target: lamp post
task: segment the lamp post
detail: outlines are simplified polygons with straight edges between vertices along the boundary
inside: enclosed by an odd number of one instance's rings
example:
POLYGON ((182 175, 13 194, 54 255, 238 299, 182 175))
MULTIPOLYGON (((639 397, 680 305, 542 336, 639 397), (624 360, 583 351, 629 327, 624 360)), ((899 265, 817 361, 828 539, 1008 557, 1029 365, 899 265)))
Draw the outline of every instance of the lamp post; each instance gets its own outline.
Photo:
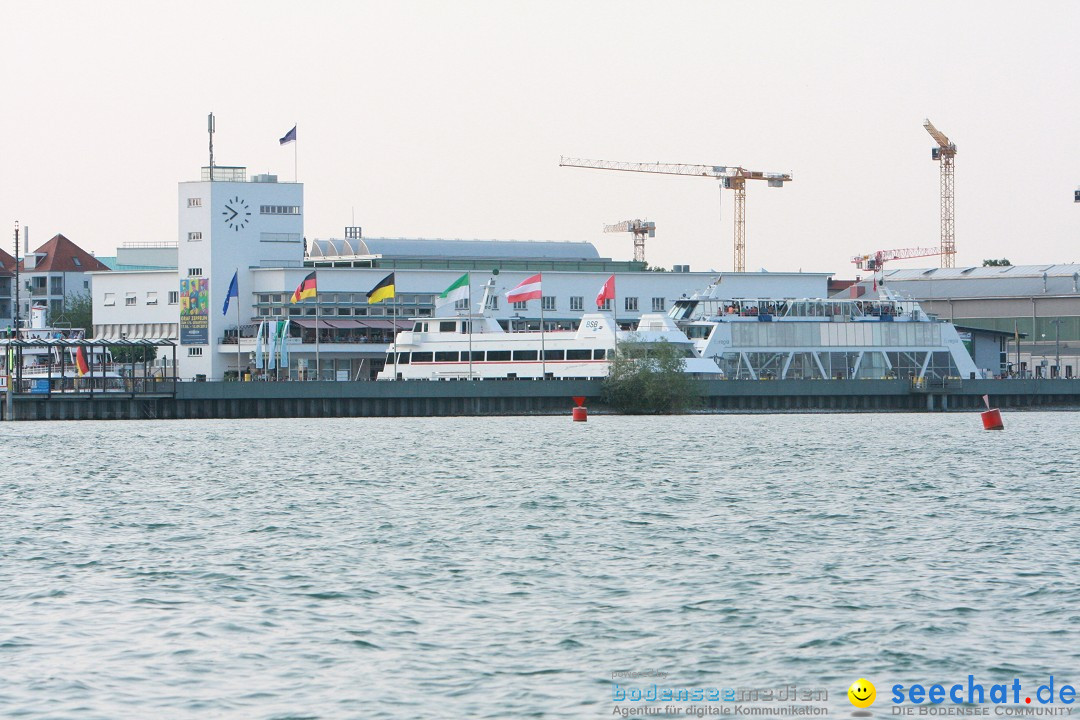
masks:
POLYGON ((1061 377, 1060 362, 1060 324, 1063 318, 1058 318, 1049 320, 1050 323, 1054 324, 1056 328, 1055 339, 1055 353, 1056 357, 1055 362, 1055 371, 1056 377, 1061 377))

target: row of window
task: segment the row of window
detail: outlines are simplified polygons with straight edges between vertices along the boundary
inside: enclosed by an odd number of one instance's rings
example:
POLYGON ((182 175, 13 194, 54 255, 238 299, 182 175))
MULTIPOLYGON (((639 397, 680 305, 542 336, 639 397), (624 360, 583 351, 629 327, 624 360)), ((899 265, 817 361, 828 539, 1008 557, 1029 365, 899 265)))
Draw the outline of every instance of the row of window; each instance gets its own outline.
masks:
MULTIPOLYGON (((155 307, 158 303, 158 293, 155 291, 147 291, 144 304, 155 307)), ((137 306, 137 294, 134 292, 126 292, 124 298, 124 306, 137 306)), ((116 306, 116 293, 104 293, 103 302, 104 306, 116 306)), ((168 305, 178 305, 179 291, 168 291, 168 305)))
MULTIPOLYGON (((431 316, 432 308, 418 308, 414 306, 360 307, 325 307, 320 305, 318 314, 322 317, 343 316, 385 316, 422 317, 431 316)), ((257 314, 262 317, 287 315, 292 316, 309 316, 313 317, 317 314, 315 305, 293 305, 289 306, 258 307, 257 314)))
MULTIPOLYGON (((397 354, 397 364, 444 362, 452 363, 465 362, 474 362, 540 362, 541 350, 501 350, 473 351, 403 352, 397 354)), ((543 350, 543 361, 577 361, 604 360, 606 356, 606 349, 543 350)), ((394 353, 389 353, 386 358, 386 365, 394 365, 394 353)))
POLYGON ((267 205, 260 205, 260 214, 281 215, 300 215, 300 206, 267 205))
MULTIPOLYGON (((553 311, 557 309, 557 296, 542 296, 541 301, 542 310, 553 311)), ((585 311, 584 296, 570 296, 570 311, 585 311)), ((624 310, 635 312, 639 310, 638 297, 624 297, 624 310)), ((664 312, 666 302, 664 297, 653 297, 652 302, 652 312, 664 312)), ((513 302, 513 310, 527 310, 527 301, 513 302)), ((606 299, 598 309, 604 311, 611 311, 611 299, 606 299)))
MULTIPOLYGON (((354 303, 368 305, 368 299, 366 293, 330 293, 320 292, 317 297, 320 305, 338 303, 354 303)), ((433 305, 435 295, 409 295, 398 295, 393 302, 400 305, 433 305)), ((292 296, 288 294, 258 294, 257 299, 259 304, 284 303, 289 304, 292 296)), ((383 301, 388 305, 393 303, 383 301)))

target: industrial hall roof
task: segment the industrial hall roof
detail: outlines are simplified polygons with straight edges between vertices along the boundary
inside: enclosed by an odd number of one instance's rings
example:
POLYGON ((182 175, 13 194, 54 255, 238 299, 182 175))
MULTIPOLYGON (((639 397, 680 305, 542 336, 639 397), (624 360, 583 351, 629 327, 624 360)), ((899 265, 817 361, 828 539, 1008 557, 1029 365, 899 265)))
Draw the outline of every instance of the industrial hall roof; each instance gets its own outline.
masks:
POLYGON ((424 258, 492 259, 531 259, 576 261, 601 259, 592 243, 582 242, 424 239, 412 238, 347 238, 341 239, 313 240, 308 255, 309 259, 340 257, 376 256, 383 257, 424 258))
MULTIPOLYGON (((1024 296, 1066 295, 1080 297, 1080 264, 1044 264, 1034 265, 885 270, 880 282, 893 289, 922 299, 951 298, 996 298, 1024 296)), ((865 286, 871 285, 871 280, 867 279, 859 283, 865 286)))

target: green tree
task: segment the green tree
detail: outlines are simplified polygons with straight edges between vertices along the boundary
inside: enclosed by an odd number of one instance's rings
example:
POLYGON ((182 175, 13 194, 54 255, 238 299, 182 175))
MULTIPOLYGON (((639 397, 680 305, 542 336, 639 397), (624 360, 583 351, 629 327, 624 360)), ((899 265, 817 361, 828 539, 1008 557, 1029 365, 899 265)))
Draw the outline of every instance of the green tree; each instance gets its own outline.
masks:
POLYGON ((66 298, 64 311, 56 317, 50 317, 49 323, 58 326, 69 326, 75 329, 83 329, 87 337, 91 336, 93 332, 92 309, 92 299, 89 292, 70 293, 66 298))
POLYGON ((126 364, 134 362, 137 365, 141 365, 144 361, 151 362, 157 357, 158 350, 158 346, 128 346, 110 346, 110 351, 114 362, 126 364))
POLYGON ((637 338, 620 343, 604 384, 604 401, 619 411, 631 414, 666 414, 682 412, 696 401, 692 380, 685 372, 685 358, 681 348, 666 341, 652 342, 642 342, 637 338))
POLYGON ((1006 267, 1012 265, 1010 261, 1005 258, 1000 259, 984 259, 982 263, 982 267, 1006 267))

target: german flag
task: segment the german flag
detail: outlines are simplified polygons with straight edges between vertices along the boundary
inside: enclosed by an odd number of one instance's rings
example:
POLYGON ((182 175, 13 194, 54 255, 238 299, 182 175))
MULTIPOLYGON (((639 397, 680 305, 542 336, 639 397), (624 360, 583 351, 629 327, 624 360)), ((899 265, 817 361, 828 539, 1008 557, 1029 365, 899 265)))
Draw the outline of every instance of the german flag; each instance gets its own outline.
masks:
POLYGON ((76 351, 76 368, 78 377, 82 377, 89 372, 89 367, 86 356, 85 347, 80 345, 76 351))
POLYGON ((368 299, 368 304, 374 304, 386 299, 391 299, 395 298, 395 273, 390 273, 377 284, 371 291, 367 293, 368 299))
POLYGON ((313 271, 298 285, 291 298, 291 303, 296 303, 304 299, 316 297, 317 293, 316 280, 316 272, 313 271))

